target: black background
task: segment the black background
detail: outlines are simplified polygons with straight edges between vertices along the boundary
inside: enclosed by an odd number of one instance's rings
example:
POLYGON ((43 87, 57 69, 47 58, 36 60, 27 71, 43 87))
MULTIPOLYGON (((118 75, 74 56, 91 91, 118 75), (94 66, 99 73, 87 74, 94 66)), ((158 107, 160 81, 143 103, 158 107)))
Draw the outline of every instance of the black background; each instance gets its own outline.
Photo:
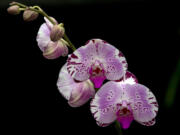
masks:
MULTIPOLYGON (((140 83, 145 85, 150 88, 157 98, 159 105, 159 112, 156 119, 157 121, 155 125, 151 127, 146 127, 141 125, 134 121, 129 129, 123 131, 125 135, 136 134, 141 135, 160 134, 165 131, 165 134, 179 134, 178 126, 179 112, 178 113, 179 100, 177 95, 173 107, 168 109, 164 107, 164 96, 171 76, 176 66, 177 62, 180 57, 180 52, 178 48, 180 41, 180 21, 178 21, 180 15, 179 8, 179 4, 173 3, 139 2, 127 2, 125 3, 117 2, 105 4, 101 3, 95 4, 52 6, 44 5, 40 5, 49 15, 54 17, 60 22, 65 23, 66 32, 73 43, 78 47, 82 46, 88 40, 94 38, 100 38, 105 40, 120 49, 126 57, 129 67, 129 71, 133 72, 137 77, 140 83)), ((8 15, 6 12, 6 7, 1 7, 1 14, 1 69, 2 86, 1 89, 3 102, 2 115, 4 119, 3 123, 6 133, 10 132, 28 134, 28 133, 39 134, 76 134, 80 135, 93 134, 115 135, 116 131, 113 124, 105 128, 98 127, 89 110, 89 103, 79 108, 72 108, 68 106, 67 102, 60 94, 57 89, 56 84, 60 68, 66 62, 66 57, 61 57, 55 60, 48 60, 43 57, 37 45, 36 38, 37 32, 40 26, 43 22, 43 18, 39 17, 35 22, 24 22, 21 15, 17 16, 8 15)))

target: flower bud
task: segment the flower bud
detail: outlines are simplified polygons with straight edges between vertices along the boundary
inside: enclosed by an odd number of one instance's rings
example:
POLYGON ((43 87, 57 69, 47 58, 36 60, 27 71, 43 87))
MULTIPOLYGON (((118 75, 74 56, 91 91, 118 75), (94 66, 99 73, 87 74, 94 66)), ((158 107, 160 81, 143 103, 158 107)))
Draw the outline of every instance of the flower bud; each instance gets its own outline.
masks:
POLYGON ((29 10, 30 9, 28 9, 24 11, 23 16, 24 21, 32 21, 36 19, 39 15, 37 12, 29 10))
POLYGON ((50 41, 45 49, 44 53, 43 51, 43 56, 48 59, 55 59, 62 55, 62 51, 61 47, 58 47, 61 45, 58 45, 58 42, 54 42, 50 41))
POLYGON ((70 100, 69 98, 68 104, 72 107, 78 107, 86 103, 90 98, 94 96, 95 93, 93 83, 89 80, 86 81, 77 83, 76 87, 75 85, 74 88, 71 93, 70 100))
POLYGON ((95 92, 93 84, 90 80, 88 80, 81 82, 76 82, 68 72, 67 69, 67 62, 62 68, 59 74, 59 77, 57 83, 58 89, 61 94, 68 100, 68 104, 72 107, 78 107, 83 105, 84 104, 91 98, 95 95, 95 92))
MULTIPOLYGON (((54 25, 53 26, 52 22, 50 22, 45 16, 44 18, 45 22, 49 29, 51 30, 54 25)), ((58 23, 56 19, 52 17, 49 18, 51 18, 53 22, 55 22, 56 25, 58 25, 58 23)))
POLYGON ((7 10, 9 14, 16 15, 20 13, 19 6, 15 5, 11 6, 7 9, 7 10))
POLYGON ((59 25, 54 25, 51 30, 50 37, 52 41, 57 41, 63 37, 65 32, 65 30, 63 26, 59 25))
POLYGON ((50 41, 45 49, 43 53, 43 56, 48 59, 55 59, 61 56, 66 56, 68 53, 68 49, 66 45, 61 42, 61 40, 57 42, 54 42, 50 41))

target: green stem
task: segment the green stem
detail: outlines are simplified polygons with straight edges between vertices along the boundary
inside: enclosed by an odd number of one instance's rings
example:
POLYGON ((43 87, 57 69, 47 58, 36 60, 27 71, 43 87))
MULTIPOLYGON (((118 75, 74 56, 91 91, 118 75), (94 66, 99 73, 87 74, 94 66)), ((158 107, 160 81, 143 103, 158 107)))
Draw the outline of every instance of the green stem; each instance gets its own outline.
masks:
POLYGON ((121 126, 120 125, 118 121, 116 119, 115 123, 115 127, 118 133, 118 135, 123 135, 121 126))
POLYGON ((172 75, 171 79, 170 79, 168 87, 166 92, 165 99, 165 104, 167 108, 172 107, 173 103, 174 103, 178 88, 178 87, 180 80, 180 59, 179 59, 175 70, 173 74, 172 75))
POLYGON ((74 52, 76 49, 75 47, 69 39, 67 35, 66 36, 66 32, 64 35, 64 39, 69 43, 69 45, 74 52))
MULTIPOLYGON (((48 16, 46 12, 45 12, 38 6, 29 7, 23 4, 17 2, 13 2, 9 4, 12 6, 13 5, 17 5, 22 8, 26 8, 25 9, 27 8, 28 9, 36 12, 47 18, 53 25, 57 25, 56 24, 51 17, 48 16)), ((66 36, 66 32, 64 35, 64 39, 68 42, 70 48, 74 51, 77 49, 75 47, 69 39, 67 35, 66 36)))

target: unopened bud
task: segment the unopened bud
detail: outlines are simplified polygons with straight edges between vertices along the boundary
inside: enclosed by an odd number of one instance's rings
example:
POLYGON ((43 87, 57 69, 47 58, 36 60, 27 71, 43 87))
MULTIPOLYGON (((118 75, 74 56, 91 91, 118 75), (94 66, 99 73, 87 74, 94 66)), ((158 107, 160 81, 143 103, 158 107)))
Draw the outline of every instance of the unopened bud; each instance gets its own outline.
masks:
POLYGON ((63 47, 62 51, 63 49, 62 56, 64 57, 68 55, 69 51, 68 50, 68 46, 67 48, 68 44, 63 38, 58 42, 61 42, 62 44, 62 49, 63 47))
POLYGON ((19 6, 15 5, 11 6, 7 9, 7 10, 9 14, 16 15, 20 13, 19 6))
POLYGON ((47 46, 44 52, 43 51, 43 56, 48 59, 55 59, 61 56, 62 55, 62 51, 58 44, 58 42, 54 42, 50 41, 47 46))
POLYGON ((65 30, 63 26, 59 25, 54 25, 52 28, 50 35, 51 40, 53 41, 57 41, 63 37, 65 32, 65 30))
POLYGON ((55 59, 61 56, 66 56, 68 53, 68 49, 66 45, 60 40, 58 42, 54 42, 50 41, 47 46, 44 52, 43 51, 43 56, 48 59, 55 59))
POLYGON ((24 11, 23 16, 24 21, 32 21, 36 19, 39 15, 37 12, 29 10, 30 9, 28 9, 24 11))

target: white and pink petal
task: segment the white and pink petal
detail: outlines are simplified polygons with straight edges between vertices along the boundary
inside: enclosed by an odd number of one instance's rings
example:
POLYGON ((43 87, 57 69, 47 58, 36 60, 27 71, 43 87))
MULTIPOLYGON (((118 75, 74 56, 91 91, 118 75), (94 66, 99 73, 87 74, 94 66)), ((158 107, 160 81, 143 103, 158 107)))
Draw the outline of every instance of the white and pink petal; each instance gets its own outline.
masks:
POLYGON ((131 105, 133 112, 133 116, 136 121, 142 124, 147 126, 151 126, 151 125, 155 124, 155 118, 157 114, 158 110, 158 104, 155 97, 151 91, 145 86, 140 84, 136 84, 130 85, 131 84, 126 84, 126 88, 127 96, 129 97, 129 101, 131 105))
POLYGON ((38 45, 41 51, 44 52, 45 49, 50 41, 50 30, 46 24, 47 23, 44 23, 41 25, 36 38, 38 45))
POLYGON ((90 62, 91 64, 90 60, 88 63, 88 57, 85 53, 84 50, 86 51, 84 46, 80 48, 75 51, 74 52, 73 54, 69 55, 67 62, 67 69, 68 71, 75 80, 82 81, 87 80, 90 76, 89 69, 90 71, 90 62))
POLYGON ((66 63, 61 69, 59 75, 57 83, 57 86, 59 91, 63 96, 65 98, 68 100, 70 99, 72 90, 73 90, 72 88, 74 87, 75 83, 72 77, 68 74, 67 69, 66 63))
POLYGON ((116 114, 118 107, 118 105, 117 104, 121 102, 122 90, 121 88, 120 90, 118 86, 117 88, 117 83, 115 82, 110 81, 103 85, 100 89, 96 94, 92 101, 91 102, 90 109, 94 117, 98 124, 98 125, 102 126, 106 126, 110 124, 115 121, 117 117, 116 118, 116 114))

